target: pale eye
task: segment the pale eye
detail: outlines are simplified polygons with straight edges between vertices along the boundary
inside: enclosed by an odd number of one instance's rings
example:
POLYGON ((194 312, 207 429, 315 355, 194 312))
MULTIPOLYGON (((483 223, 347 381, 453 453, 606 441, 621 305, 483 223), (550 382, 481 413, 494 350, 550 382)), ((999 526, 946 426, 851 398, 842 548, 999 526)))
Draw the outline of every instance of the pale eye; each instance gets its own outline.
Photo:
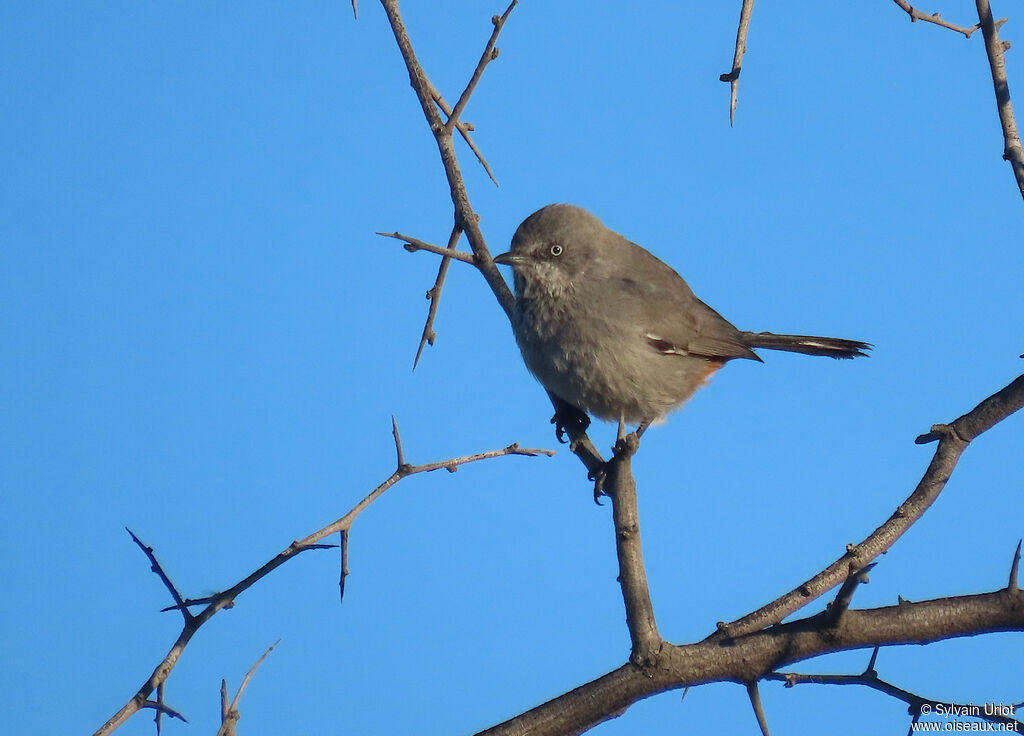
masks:
POLYGON ((563 246, 556 243, 551 245, 549 251, 552 257, 559 257, 563 252, 563 246))

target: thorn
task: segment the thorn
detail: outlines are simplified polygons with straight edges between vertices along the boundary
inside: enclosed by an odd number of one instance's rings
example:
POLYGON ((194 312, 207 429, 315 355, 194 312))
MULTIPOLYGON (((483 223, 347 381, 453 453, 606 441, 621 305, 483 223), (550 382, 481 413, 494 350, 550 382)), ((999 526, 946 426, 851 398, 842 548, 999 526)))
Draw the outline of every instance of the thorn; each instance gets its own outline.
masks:
POLYGON ((761 701, 756 681, 751 682, 746 685, 748 695, 761 731, 762 736, 770 736, 764 711, 761 701))
POLYGON ((873 651, 868 664, 865 670, 864 674, 875 674, 875 666, 880 647, 876 646, 873 651))
POLYGON ((393 435, 396 449, 397 463, 397 467, 400 469, 405 466, 404 453, 397 423, 395 418, 392 414, 393 435))
POLYGON ((1008 590, 1015 593, 1019 591, 1018 582, 1018 574, 1021 557, 1022 542, 1023 540, 1019 540, 1016 548, 1011 567, 1008 584, 1008 590))
POLYGON ((348 563, 348 529, 340 529, 340 550, 341 552, 339 582, 339 603, 343 603, 343 599, 345 590, 346 579, 349 574, 348 563))

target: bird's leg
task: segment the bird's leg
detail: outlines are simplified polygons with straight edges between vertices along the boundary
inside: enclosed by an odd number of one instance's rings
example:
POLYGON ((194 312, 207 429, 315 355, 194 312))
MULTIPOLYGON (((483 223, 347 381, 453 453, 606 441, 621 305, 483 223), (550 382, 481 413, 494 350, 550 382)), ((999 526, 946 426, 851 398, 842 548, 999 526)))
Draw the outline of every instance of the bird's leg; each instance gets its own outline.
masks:
POLYGON ((570 442, 580 435, 585 433, 591 422, 587 414, 577 407, 565 401, 554 394, 547 392, 555 408, 555 413, 550 422, 555 425, 556 437, 559 443, 565 444, 567 434, 570 442))

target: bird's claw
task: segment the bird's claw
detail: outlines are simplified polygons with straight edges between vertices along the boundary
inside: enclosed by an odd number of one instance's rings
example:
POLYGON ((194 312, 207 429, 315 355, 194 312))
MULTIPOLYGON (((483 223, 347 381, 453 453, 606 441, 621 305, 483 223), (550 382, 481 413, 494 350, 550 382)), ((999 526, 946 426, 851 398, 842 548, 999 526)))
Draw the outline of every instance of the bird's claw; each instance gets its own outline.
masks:
POLYGON ((602 505, 600 498, 604 495, 608 495, 604 490, 605 483, 612 469, 612 465, 614 458, 601 463, 588 473, 588 480, 594 481, 594 503, 600 506, 602 505))
POLYGON ((586 413, 572 406, 564 405, 558 408, 550 421, 555 425, 556 437, 559 443, 566 444, 576 435, 584 433, 592 422, 586 413), (570 439, 565 439, 567 434, 570 439))
POLYGON ((631 457, 637 452, 639 445, 639 438, 636 431, 618 439, 613 448, 613 454, 610 459, 601 463, 588 473, 588 479, 594 482, 594 500, 597 505, 602 505, 600 499, 601 495, 610 495, 603 490, 608 479, 617 469, 617 465, 621 460, 631 457))

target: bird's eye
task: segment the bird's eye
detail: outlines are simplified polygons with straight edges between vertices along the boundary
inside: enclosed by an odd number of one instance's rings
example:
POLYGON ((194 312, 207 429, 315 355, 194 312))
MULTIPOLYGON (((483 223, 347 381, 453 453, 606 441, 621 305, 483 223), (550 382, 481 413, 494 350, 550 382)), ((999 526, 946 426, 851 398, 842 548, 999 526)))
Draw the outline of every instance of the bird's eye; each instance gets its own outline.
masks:
POLYGON ((550 245, 549 251, 552 257, 557 257, 563 254, 563 246, 557 243, 550 245))

